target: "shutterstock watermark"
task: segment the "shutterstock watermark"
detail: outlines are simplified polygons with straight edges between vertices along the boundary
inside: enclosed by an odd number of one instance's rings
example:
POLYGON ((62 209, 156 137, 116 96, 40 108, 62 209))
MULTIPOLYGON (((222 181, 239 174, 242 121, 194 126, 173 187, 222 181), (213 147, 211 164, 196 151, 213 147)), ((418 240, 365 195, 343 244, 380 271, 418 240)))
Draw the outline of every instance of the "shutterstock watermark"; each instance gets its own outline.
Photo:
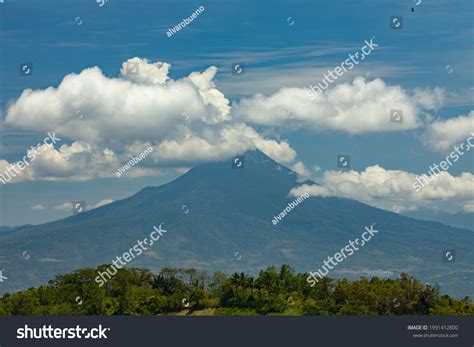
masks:
POLYGON ((455 162, 457 162, 464 153, 470 150, 474 145, 474 131, 470 131, 471 136, 457 146, 458 145, 453 146, 453 151, 443 160, 438 163, 439 164, 433 163, 429 168, 431 169, 427 172, 431 175, 422 174, 421 176, 416 176, 415 180, 412 185, 416 192, 420 192, 424 186, 422 178, 427 185, 435 178, 433 176, 437 177, 441 172, 440 167, 443 171, 447 171, 455 162), (436 169, 439 172, 435 172, 436 169))
POLYGON ((104 328, 101 324, 96 328, 82 328, 78 325, 74 328, 55 328, 50 325, 46 326, 30 328, 27 324, 23 327, 17 329, 17 339, 90 339, 108 339, 106 332, 110 331, 110 328, 104 328))
POLYGON ((173 28, 169 28, 167 32, 167 36, 170 37, 174 34, 182 29, 183 29, 188 25, 195 19, 205 10, 204 6, 201 5, 200 7, 196 9, 196 11, 192 13, 192 15, 187 18, 184 18, 179 24, 174 26, 173 28))
POLYGON ((55 132, 54 131, 52 135, 49 131, 41 144, 41 141, 35 146, 31 146, 27 153, 22 160, 10 165, 0 176, 0 181, 3 185, 11 181, 12 178, 18 175, 35 160, 40 153, 39 150, 47 148, 43 146, 52 146, 62 139, 56 137, 55 132))
POLYGON ((272 219, 272 224, 275 225, 285 217, 287 213, 291 212, 292 208, 293 209, 300 203, 306 199, 310 197, 308 193, 304 193, 296 199, 289 203, 285 209, 272 219))
POLYGON ((312 288, 319 280, 315 276, 319 276, 319 279, 323 279, 328 273, 332 269, 348 257, 353 255, 356 250, 357 252, 360 248, 355 246, 365 247, 364 246, 367 242, 371 240, 374 235, 380 231, 374 229, 372 224, 369 229, 366 225, 365 229, 366 231, 361 234, 362 241, 357 238, 356 237, 355 242, 349 240, 348 244, 339 251, 334 254, 334 256, 328 256, 328 260, 324 260, 324 265, 319 269, 315 272, 310 272, 310 276, 306 279, 312 288), (325 273, 321 270, 324 269, 325 273), (335 258, 336 262, 333 262, 335 258), (359 240, 361 242, 359 245, 359 240), (332 265, 328 264, 331 263, 332 265))
POLYGON ((117 170, 116 175, 117 177, 121 177, 121 175, 127 171, 136 164, 145 158, 150 153, 153 151, 153 148, 150 146, 141 153, 136 157, 132 157, 132 159, 127 163, 117 170))
POLYGON ((355 54, 349 53, 349 58, 345 59, 340 65, 335 67, 333 71, 329 69, 324 75, 323 81, 325 85, 323 86, 321 82, 314 86, 310 84, 307 93, 311 100, 314 100, 318 94, 322 94, 324 90, 328 89, 328 86, 340 77, 344 75, 344 73, 351 70, 358 64, 374 51, 378 45, 372 41, 376 38, 373 38, 369 41, 365 39, 365 44, 360 51, 353 53, 355 54), (332 74, 335 72, 336 75, 332 74))
POLYGON ((162 234, 168 232, 162 228, 160 223, 159 227, 153 226, 154 231, 149 234, 150 239, 147 237, 142 240, 137 240, 137 243, 127 251, 122 254, 122 256, 117 256, 115 260, 112 261, 113 265, 109 266, 104 272, 99 271, 97 276, 95 277, 95 281, 100 287, 102 286, 117 273, 118 269, 120 269, 129 263, 134 259, 139 256, 150 247, 163 236, 162 234), (125 262, 122 261, 122 257, 123 259, 125 262))

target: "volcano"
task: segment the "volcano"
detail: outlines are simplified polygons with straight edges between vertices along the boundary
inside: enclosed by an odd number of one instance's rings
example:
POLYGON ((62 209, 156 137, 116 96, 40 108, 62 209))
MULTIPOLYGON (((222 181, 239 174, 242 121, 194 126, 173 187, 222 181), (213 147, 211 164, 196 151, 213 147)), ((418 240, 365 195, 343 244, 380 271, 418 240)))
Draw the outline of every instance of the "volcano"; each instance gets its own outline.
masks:
POLYGON ((351 199, 332 197, 309 197, 300 202, 275 225, 271 222, 297 197, 289 196, 290 190, 302 182, 296 173, 257 150, 245 153, 237 159, 198 165, 173 181, 158 187, 147 187, 128 198, 60 220, 39 225, 23 227, 0 233, 0 268, 8 279, 0 284, 1 293, 11 292, 46 283, 56 275, 70 272, 76 269, 110 263, 152 232, 154 226, 161 225, 167 231, 161 239, 140 256, 132 260, 128 266, 157 271, 163 267, 190 268, 208 271, 239 272, 243 271, 254 274, 270 265, 289 264, 298 271, 316 271, 326 259, 363 233, 366 226, 374 225, 379 232, 373 239, 351 257, 344 260, 327 275, 332 278, 369 276, 397 277, 402 271, 431 284, 438 283, 441 292, 458 297, 473 296, 473 231, 447 226, 440 223, 419 220, 369 206, 351 199), (443 256, 447 249, 455 256, 448 261, 443 256))

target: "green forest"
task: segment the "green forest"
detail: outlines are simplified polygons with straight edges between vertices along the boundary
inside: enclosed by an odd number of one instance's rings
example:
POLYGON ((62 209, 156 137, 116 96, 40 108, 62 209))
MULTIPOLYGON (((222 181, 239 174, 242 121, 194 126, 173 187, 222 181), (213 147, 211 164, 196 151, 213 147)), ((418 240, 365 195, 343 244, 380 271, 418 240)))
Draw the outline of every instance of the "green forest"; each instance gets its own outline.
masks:
POLYGON ((474 307, 469 296, 457 301, 447 295, 440 295, 438 287, 424 284, 418 280, 405 274, 396 279, 364 278, 352 281, 344 279, 336 280, 325 278, 312 287, 306 282, 307 274, 296 274, 290 266, 284 265, 278 270, 272 266, 260 272, 256 278, 240 272, 228 275, 218 271, 212 275, 192 269, 163 268, 158 274, 142 269, 120 269, 114 277, 101 287, 94 280, 99 271, 105 271, 108 265, 101 265, 97 269, 85 268, 69 274, 59 275, 46 285, 11 294, 5 294, 0 299, 0 315, 286 315, 290 316, 317 315, 474 315, 474 307))

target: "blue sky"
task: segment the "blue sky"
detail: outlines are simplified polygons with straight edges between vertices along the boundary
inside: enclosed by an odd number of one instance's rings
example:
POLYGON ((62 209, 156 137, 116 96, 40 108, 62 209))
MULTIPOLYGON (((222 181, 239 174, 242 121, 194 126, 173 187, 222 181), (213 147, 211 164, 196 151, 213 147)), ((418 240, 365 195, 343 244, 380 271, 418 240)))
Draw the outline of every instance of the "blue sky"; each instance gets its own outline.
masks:
MULTIPOLYGON (((430 124, 436 122, 442 130, 446 120, 468 115, 473 108, 474 73, 473 26, 473 1, 423 1, 417 6, 414 1, 260 1, 205 1, 107 1, 102 7, 93 0, 70 1, 66 6, 63 1, 4 1, 0 6, 0 79, 1 145, 0 158, 10 163, 20 160, 27 149, 45 138, 45 129, 26 124, 29 110, 25 108, 9 116, 11 121, 5 122, 11 105, 15 103, 25 89, 41 90, 58 86, 66 75, 96 66, 109 78, 118 78, 123 63, 133 57, 172 64, 168 75, 174 80, 184 79, 192 72, 201 72, 212 66, 218 67, 214 86, 229 100, 230 116, 243 99, 251 100, 258 93, 268 97, 285 87, 304 88, 321 80, 323 72, 337 66, 351 53, 360 50, 366 40, 374 38, 379 47, 365 60, 331 86, 352 82, 358 75, 368 82, 380 77, 386 86, 399 86, 404 94, 413 96, 416 89, 433 91, 437 87, 443 90, 444 100, 437 109, 422 109, 424 125, 397 131, 370 131, 354 133, 343 129, 321 127, 311 119, 311 111, 303 115, 315 128, 305 123, 266 124, 244 116, 246 123, 267 139, 286 140, 297 155, 288 165, 303 164, 312 178, 322 182, 325 171, 336 170, 336 154, 351 155, 351 168, 358 173, 375 164, 385 169, 419 174, 427 171, 430 165, 443 159, 452 150, 445 148, 434 149, 430 144, 447 137, 451 139, 465 139, 457 126, 448 134, 429 133, 430 124), (194 21, 171 37, 167 37, 166 31, 194 12, 202 4, 206 9, 194 21), (396 30, 390 27, 390 16, 403 16, 403 29, 396 30), (22 63, 33 63, 33 75, 20 77, 19 70, 22 63), (237 76, 232 74, 231 64, 245 62, 245 74, 237 76)), ((194 165, 205 161, 204 156, 194 163, 186 157, 175 161, 157 159, 143 166, 160 169, 160 174, 128 176, 120 179, 98 175, 79 180, 64 175, 56 177, 49 172, 47 181, 37 172, 30 179, 0 186, 0 226, 42 222, 71 215, 65 202, 85 200, 89 207, 103 201, 122 199, 149 185, 159 185, 175 177, 194 165)), ((471 201, 466 196, 441 196, 426 201, 426 206, 454 211, 460 210, 471 201)), ((472 150, 449 168, 452 177, 474 171, 472 150)), ((403 204, 402 200, 395 203, 411 208, 425 206, 422 198, 403 204)), ((62 143, 69 146, 81 137, 67 134, 62 143)), ((364 202, 387 208, 378 202, 374 192, 374 200, 364 202)), ((83 117, 88 120, 95 116, 93 108, 83 117)), ((124 151, 118 160, 123 164, 127 157, 124 151)), ((51 124, 52 131, 65 124, 51 124)), ((85 163, 82 169, 88 171, 91 164, 85 163)), ((465 187, 472 187, 472 182, 468 179, 465 187)), ((117 144, 108 144, 119 151, 117 144)), ((97 148, 106 144, 96 142, 97 148)))

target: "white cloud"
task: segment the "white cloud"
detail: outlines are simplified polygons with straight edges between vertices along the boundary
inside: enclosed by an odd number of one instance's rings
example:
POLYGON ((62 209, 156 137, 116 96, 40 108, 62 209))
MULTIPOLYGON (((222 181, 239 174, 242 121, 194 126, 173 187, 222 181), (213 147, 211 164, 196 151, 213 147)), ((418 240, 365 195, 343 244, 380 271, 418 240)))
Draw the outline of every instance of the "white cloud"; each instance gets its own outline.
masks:
POLYGON ((54 207, 56 210, 60 210, 67 211, 71 212, 73 207, 72 204, 72 202, 64 202, 64 203, 57 205, 54 207))
POLYGON ((97 208, 111 203, 115 201, 111 199, 105 199, 103 200, 102 200, 97 203, 93 206, 93 208, 97 208))
POLYGON ((474 213, 474 201, 471 201, 469 202, 465 204, 464 204, 463 208, 464 212, 469 212, 474 213))
MULTIPOLYGON (((218 160, 251 149, 259 148, 277 161, 284 163, 291 162, 296 157, 296 153, 287 142, 277 142, 273 140, 262 139, 254 129, 244 125, 234 127, 222 128, 220 132, 209 129, 206 138, 185 137, 180 141, 163 141, 146 157, 127 171, 126 177, 158 176, 176 168, 178 173, 182 171, 180 165, 191 165, 196 162, 197 158, 202 161, 209 161, 218 160), (158 164, 166 164, 173 163, 178 167, 160 168, 158 164), (220 152, 216 152, 214 146, 220 146, 220 152)), ((119 158, 115 152, 108 148, 100 149, 82 141, 77 141, 69 145, 63 145, 56 149, 50 145, 40 145, 39 150, 39 155, 6 184, 27 181, 41 180, 52 181, 66 180, 73 181, 84 181, 99 177, 115 177, 117 170, 129 161, 132 157, 142 153, 144 149, 149 147, 149 143, 137 143, 123 147, 123 152, 119 158)), ((0 175, 6 176, 5 171, 11 166, 17 163, 0 160, 0 175)))
POLYGON ((445 91, 439 88, 434 88, 433 90, 429 89, 416 89, 414 92, 413 98, 421 108, 428 110, 435 110, 439 109, 443 105, 445 98, 445 91))
POLYGON ((269 126, 286 126, 296 128, 309 128, 316 131, 331 130, 338 130, 353 134, 376 132, 397 131, 417 128, 423 125, 424 119, 427 111, 435 109, 442 104, 444 92, 438 88, 431 90, 416 90, 411 96, 399 86, 388 86, 379 78, 369 81, 357 76, 352 83, 341 83, 327 90, 324 94, 319 94, 312 101, 308 94, 309 89, 297 88, 283 88, 273 95, 265 96, 259 94, 236 103, 233 107, 232 114, 239 119, 257 124, 269 126), (403 110, 403 122, 395 123, 390 121, 390 109, 403 110), (288 112, 294 115, 293 119, 288 118, 288 112))
MULTIPOLYGON (((73 203, 71 202, 65 202, 55 206, 54 209, 59 210, 70 212, 72 211, 73 207, 73 203)), ((109 199, 103 199, 95 204, 90 208, 97 208, 111 203, 115 200, 109 199)))
POLYGON ((403 210, 426 206, 426 203, 450 199, 467 200, 472 199, 472 193, 474 189, 474 175, 466 172, 458 176, 453 176, 447 172, 442 172, 428 184, 424 183, 424 187, 418 193, 413 186, 417 175, 409 172, 398 170, 388 170, 376 165, 367 167, 363 172, 350 171, 346 172, 326 171, 322 179, 322 187, 317 185, 303 185, 292 189, 289 195, 298 196, 306 192, 313 196, 337 196, 355 199, 371 205, 387 209, 392 209, 394 203, 403 210))
POLYGON ((434 149, 436 151, 444 152, 452 148, 453 145, 456 145, 464 141, 469 137, 471 132, 474 132, 474 110, 471 110, 468 115, 463 115, 445 120, 439 120, 431 123, 423 137, 424 143, 427 147, 434 149))
POLYGON ((44 205, 40 203, 41 204, 37 204, 33 206, 32 207, 33 210, 43 210, 45 209, 44 205))
MULTIPOLYGON (((97 177, 108 177, 133 155, 140 152, 130 150, 151 146, 155 148, 154 152, 134 169, 132 175, 159 175, 157 168, 191 166, 204 161, 225 159, 248 150, 259 148, 276 160, 287 163, 297 155, 287 142, 265 138, 248 125, 231 119, 228 99, 215 86, 214 79, 218 69, 211 67, 202 72, 193 72, 187 77, 177 80, 168 78, 169 64, 158 62, 154 63, 135 57, 123 63, 119 78, 107 78, 98 67, 87 68, 78 74, 67 74, 57 88, 50 87, 43 90, 24 90, 20 97, 7 108, 5 123, 8 127, 33 131, 54 131, 60 136, 72 141, 72 145, 63 145, 57 150, 52 148, 47 151, 17 179, 65 179, 82 180, 97 177), (130 62, 138 65, 138 74, 128 73, 127 66, 130 62)), ((0 169, 10 163, 0 160, 0 169)))
POLYGON ((233 155, 242 153, 250 149, 254 149, 258 148, 274 159, 283 163, 287 163, 293 160, 296 156, 296 152, 292 149, 288 143, 284 141, 280 142, 263 138, 252 128, 244 124, 236 124, 217 128, 210 128, 200 136, 193 136, 191 132, 187 132, 178 140, 167 140, 163 141, 158 145, 150 156, 157 162, 165 163, 170 162, 177 162, 178 157, 180 165, 193 163, 198 159, 202 161, 208 161, 217 160, 230 157, 233 155))
MULTIPOLYGON (((56 149, 51 145, 41 145, 38 149, 38 153, 33 160, 28 161, 29 165, 13 177, 9 183, 14 183, 24 181, 38 180, 38 179, 51 181, 58 180, 70 180, 81 181, 90 179, 96 177, 112 177, 117 169, 121 164, 116 154, 111 150, 107 148, 100 150, 83 141, 78 141, 68 145, 63 145, 56 149)), ((10 165, 15 165, 15 162, 10 163, 5 160, 0 160, 0 173, 4 173, 10 165)), ((28 150, 26 154, 31 154, 34 150, 28 150)))
POLYGON ((169 79, 168 74, 171 65, 167 63, 157 62, 154 63, 150 62, 146 59, 142 59, 138 57, 135 57, 130 59, 123 63, 120 71, 123 78, 137 83, 144 84, 149 84, 154 85, 161 84, 165 84, 168 79, 169 79))
POLYGON ((304 181, 310 178, 311 174, 309 170, 305 165, 303 162, 299 161, 293 165, 291 169, 297 173, 298 175, 298 179, 296 179, 300 182, 304 181))
POLYGON ((331 197, 337 195, 333 191, 323 186, 314 184, 310 185, 308 184, 304 184, 300 186, 292 189, 290 193, 290 195, 295 196, 300 196, 304 194, 305 193, 309 194, 310 196, 331 197))
MULTIPOLYGON (((64 203, 54 206, 54 209, 58 210, 69 211, 67 212, 72 211, 72 202, 64 202, 64 203)), ((92 208, 97 208, 111 203, 115 201, 111 199, 103 199, 95 204, 92 208)), ((34 206, 33 205, 32 209, 37 210, 42 210, 46 207, 42 204, 38 204, 34 206)))
POLYGON ((205 105, 214 105, 219 111, 218 116, 211 120, 216 123, 230 119, 229 114, 230 109, 229 102, 225 97, 223 93, 216 89, 213 81, 217 72, 217 67, 212 66, 202 73, 196 72, 191 73, 188 78, 199 88, 199 92, 205 105))
POLYGON ((50 88, 35 91, 28 89, 7 109, 6 124, 28 130, 44 131, 54 129, 58 133, 73 140, 82 140, 92 143, 113 143, 128 142, 137 138, 143 141, 169 138, 178 136, 185 125, 182 113, 186 112, 196 126, 218 117, 219 109, 213 105, 205 105, 196 85, 187 79, 160 84, 136 83, 123 78, 107 78, 98 67, 83 70, 79 75, 73 74, 67 75, 57 88, 50 88), (75 114, 78 110, 84 115, 80 120, 75 114))

